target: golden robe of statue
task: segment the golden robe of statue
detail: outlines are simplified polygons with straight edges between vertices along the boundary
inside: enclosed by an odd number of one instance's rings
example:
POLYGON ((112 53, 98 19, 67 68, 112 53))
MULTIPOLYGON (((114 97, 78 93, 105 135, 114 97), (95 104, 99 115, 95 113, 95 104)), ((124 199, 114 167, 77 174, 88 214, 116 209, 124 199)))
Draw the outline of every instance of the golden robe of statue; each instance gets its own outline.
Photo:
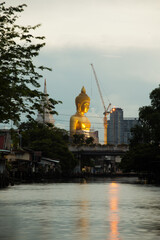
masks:
POLYGON ((91 124, 89 120, 85 115, 85 113, 87 113, 89 109, 90 102, 90 98, 89 97, 86 93, 86 91, 84 87, 82 87, 81 92, 76 98, 75 100, 77 111, 75 115, 71 116, 70 121, 70 134, 71 138, 74 134, 82 133, 80 134, 86 134, 84 135, 89 136, 89 132, 90 130, 91 124))

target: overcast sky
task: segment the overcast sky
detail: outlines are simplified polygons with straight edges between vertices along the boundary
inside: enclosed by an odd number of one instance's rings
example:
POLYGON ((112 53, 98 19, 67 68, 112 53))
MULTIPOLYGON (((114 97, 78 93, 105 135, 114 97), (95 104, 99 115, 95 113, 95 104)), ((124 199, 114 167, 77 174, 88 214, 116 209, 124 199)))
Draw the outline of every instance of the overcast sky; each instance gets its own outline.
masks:
MULTIPOLYGON (((24 25, 34 25, 40 23, 43 25, 35 32, 46 37, 46 45, 41 52, 40 56, 36 60, 37 65, 44 65, 52 68, 53 72, 44 72, 44 77, 47 81, 47 87, 49 96, 57 100, 62 100, 63 104, 56 107, 60 116, 55 117, 56 125, 69 129, 69 117, 76 112, 75 103, 75 98, 80 92, 83 85, 91 99, 91 104, 90 109, 87 115, 90 119, 92 126, 96 130, 100 130, 100 139, 103 140, 103 128, 102 119, 104 110, 90 64, 93 63, 97 74, 106 106, 111 102, 113 106, 122 108, 124 112, 124 117, 137 117, 139 107, 150 104, 149 97, 149 93, 160 84, 160 77, 160 4, 160 0, 59 0, 5 0, 9 4, 16 5, 20 3, 26 3, 28 6, 21 15, 20 22, 24 25), (93 116, 101 117, 95 119, 93 116)), ((41 82, 43 90, 43 79, 41 82)))

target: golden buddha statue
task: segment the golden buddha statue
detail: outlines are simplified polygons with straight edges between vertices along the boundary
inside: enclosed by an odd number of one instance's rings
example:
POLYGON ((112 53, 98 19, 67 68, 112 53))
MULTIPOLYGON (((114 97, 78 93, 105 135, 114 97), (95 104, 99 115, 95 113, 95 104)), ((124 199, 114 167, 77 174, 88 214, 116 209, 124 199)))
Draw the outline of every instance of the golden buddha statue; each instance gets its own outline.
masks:
POLYGON ((90 130, 91 124, 89 120, 85 115, 85 113, 87 113, 89 109, 90 102, 90 98, 89 97, 86 93, 86 91, 84 87, 82 87, 81 92, 76 98, 75 101, 76 106, 77 110, 76 114, 72 116, 71 115, 70 122, 70 134, 71 138, 74 134, 85 134, 85 136, 89 136, 89 132, 90 130))

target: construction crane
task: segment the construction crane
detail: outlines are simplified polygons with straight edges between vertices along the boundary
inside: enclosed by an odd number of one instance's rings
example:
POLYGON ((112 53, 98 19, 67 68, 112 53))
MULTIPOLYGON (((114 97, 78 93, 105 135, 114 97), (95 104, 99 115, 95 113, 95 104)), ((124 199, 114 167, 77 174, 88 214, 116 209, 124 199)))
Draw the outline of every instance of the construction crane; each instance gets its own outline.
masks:
POLYGON ((107 108, 106 108, 103 98, 100 87, 97 77, 93 64, 91 64, 92 69, 94 74, 98 89, 101 99, 104 109, 104 114, 103 112, 104 116, 104 144, 107 144, 107 124, 108 126, 107 121, 107 116, 110 112, 109 109, 111 105, 111 104, 110 102, 107 108))

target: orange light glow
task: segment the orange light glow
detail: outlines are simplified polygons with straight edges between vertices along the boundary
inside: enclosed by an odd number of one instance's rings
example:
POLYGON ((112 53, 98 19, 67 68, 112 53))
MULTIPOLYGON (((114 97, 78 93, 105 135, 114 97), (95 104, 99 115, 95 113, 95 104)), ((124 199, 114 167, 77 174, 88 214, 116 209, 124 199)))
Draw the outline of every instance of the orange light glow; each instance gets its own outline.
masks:
POLYGON ((116 109, 114 108, 112 108, 113 113, 116 109))
POLYGON ((118 210, 118 184, 114 182, 113 181, 110 185, 110 189, 109 194, 110 194, 109 196, 110 200, 109 204, 110 208, 110 218, 109 216, 110 224, 110 235, 109 240, 118 240, 119 238, 118 225, 119 221, 118 210))
POLYGON ((111 232, 110 230, 110 236, 109 240, 118 240, 119 239, 118 234, 119 236, 118 227, 118 219, 117 215, 114 219, 110 219, 110 228, 111 232))
POLYGON ((110 203, 110 208, 112 211, 116 211, 118 208, 118 203, 117 198, 112 198, 112 201, 110 203))
POLYGON ((116 187, 117 189, 118 185, 116 182, 112 182, 111 185, 112 187, 116 187))
POLYGON ((83 200, 82 202, 81 200, 79 216, 77 223, 77 226, 81 234, 81 239, 88 239, 88 233, 89 223, 89 219, 87 215, 85 214, 88 210, 88 202, 87 200, 83 200))

